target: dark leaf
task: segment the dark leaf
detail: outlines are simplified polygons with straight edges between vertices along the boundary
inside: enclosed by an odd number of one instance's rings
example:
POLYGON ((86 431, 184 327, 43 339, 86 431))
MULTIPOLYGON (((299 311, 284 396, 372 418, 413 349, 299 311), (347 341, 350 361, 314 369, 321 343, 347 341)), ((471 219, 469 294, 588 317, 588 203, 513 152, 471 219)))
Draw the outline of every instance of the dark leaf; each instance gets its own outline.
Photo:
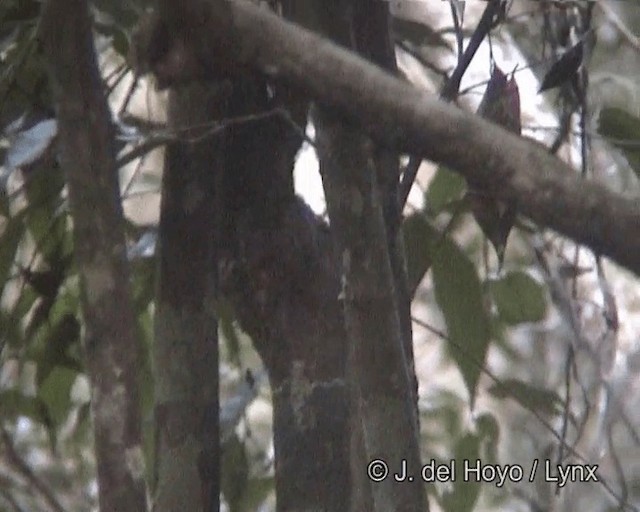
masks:
POLYGON ((578 71, 583 59, 584 42, 581 40, 563 54, 551 67, 545 75, 539 90, 541 92, 555 88, 567 83, 575 81, 578 71))

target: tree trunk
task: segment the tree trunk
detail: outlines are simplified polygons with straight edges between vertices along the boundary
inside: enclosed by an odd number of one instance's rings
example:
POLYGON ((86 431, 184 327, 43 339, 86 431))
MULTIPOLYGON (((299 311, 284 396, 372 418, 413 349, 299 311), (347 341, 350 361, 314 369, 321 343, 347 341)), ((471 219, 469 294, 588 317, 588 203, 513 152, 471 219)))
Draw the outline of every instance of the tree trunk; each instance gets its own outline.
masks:
POLYGON ((183 141, 169 145, 166 151, 161 206, 159 258, 159 278, 156 302, 154 355, 155 407, 155 509, 159 512, 181 512, 185 510, 207 512, 219 511, 220 477, 218 368, 218 343, 215 310, 217 296, 216 211, 216 177, 223 167, 223 137, 207 135, 203 128, 187 130, 187 127, 200 126, 220 118, 223 112, 224 94, 213 86, 191 85, 170 92, 168 122, 173 129, 185 129, 183 141))
MULTIPOLYGON (((344 376, 346 355, 345 332, 338 299, 339 279, 335 257, 327 227, 294 193, 292 173, 295 156, 301 142, 300 133, 279 115, 228 127, 222 197, 223 217, 220 271, 224 296, 229 299, 242 326, 250 335, 267 368, 273 393, 277 511, 347 511, 350 491, 348 445, 349 434, 347 392, 344 376)), ((256 73, 234 81, 229 113, 233 116, 254 114, 278 107, 288 108, 290 116, 303 129, 306 122, 307 102, 294 91, 279 84, 273 84, 276 96, 270 100, 265 79, 256 73)))
POLYGON ((91 404, 94 430, 100 507, 103 512, 140 512, 146 510, 144 458, 141 441, 141 421, 136 373, 139 363, 140 348, 129 285, 129 272, 125 249, 124 227, 111 119, 97 65, 88 8, 85 0, 49 0, 43 4, 41 35, 57 112, 60 162, 66 174, 74 237, 74 253, 81 280, 81 302, 85 325, 84 345, 87 371, 91 382, 91 404))

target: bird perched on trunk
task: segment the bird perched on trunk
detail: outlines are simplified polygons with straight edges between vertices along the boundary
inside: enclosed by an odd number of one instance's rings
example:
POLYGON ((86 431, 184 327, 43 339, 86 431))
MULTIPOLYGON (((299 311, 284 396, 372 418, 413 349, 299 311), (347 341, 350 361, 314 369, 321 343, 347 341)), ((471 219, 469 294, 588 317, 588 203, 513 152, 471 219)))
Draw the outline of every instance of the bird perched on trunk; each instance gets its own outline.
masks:
MULTIPOLYGON (((488 189, 475 184, 469 184, 469 188, 466 198, 470 205, 472 214, 487 238, 492 244, 498 257, 499 267, 502 267, 507 240, 516 218, 516 205, 515 201, 506 202, 498 199, 488 189)), ((520 106, 519 90, 513 74, 509 79, 498 66, 494 65, 491 76, 477 113, 484 118, 497 124, 510 131, 519 135, 521 131, 520 106)))

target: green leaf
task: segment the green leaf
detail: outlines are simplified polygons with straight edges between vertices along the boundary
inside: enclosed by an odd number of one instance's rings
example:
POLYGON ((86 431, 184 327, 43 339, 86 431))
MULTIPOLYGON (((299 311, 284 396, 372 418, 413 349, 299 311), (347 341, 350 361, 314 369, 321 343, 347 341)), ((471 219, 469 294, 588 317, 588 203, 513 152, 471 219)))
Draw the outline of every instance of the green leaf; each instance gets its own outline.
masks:
POLYGON ((489 290, 498 310, 501 320, 510 325, 526 322, 536 322, 544 319, 547 307, 544 288, 526 273, 522 272, 511 272, 500 279, 488 282, 489 290))
POLYGON ((407 264, 407 278, 411 297, 414 294, 424 276, 431 266, 431 257, 430 250, 431 244, 435 242, 439 236, 437 232, 424 216, 418 213, 407 217, 403 223, 403 230, 405 249, 407 264))
POLYGON ((466 180, 460 175, 441 166, 432 180, 426 193, 425 197, 428 210, 435 213, 439 213, 451 205, 458 202, 462 199, 467 188, 466 180))
POLYGON ((434 248, 432 268, 436 299, 446 322, 450 339, 449 351, 461 372, 470 395, 471 407, 473 407, 477 385, 490 341, 490 322, 484 307, 481 285, 474 265, 456 244, 448 239, 444 239, 434 248))
POLYGON ((493 396, 500 399, 510 398, 515 400, 528 410, 536 411, 550 416, 560 414, 563 408, 563 401, 556 392, 534 386, 516 379, 507 379, 498 384, 494 384, 488 391, 493 396))
POLYGON ((56 425, 60 425, 67 417, 72 407, 73 403, 71 399, 71 389, 79 373, 68 368, 59 367, 55 367, 48 375, 42 383, 38 391, 38 396, 46 406, 56 425))
POLYGON ((475 465, 479 458, 479 452, 480 438, 470 433, 468 433, 457 442, 454 458, 457 464, 458 479, 457 477, 453 484, 453 492, 443 493, 442 502, 443 509, 447 512, 468 512, 472 511, 478 499, 481 488, 481 481, 477 481, 472 477, 466 481, 459 476, 463 471, 463 463, 475 465))
POLYGON ((633 171, 640 179, 640 119, 626 111, 618 108, 606 108, 601 111, 599 121, 599 133, 617 148, 622 151, 633 171))

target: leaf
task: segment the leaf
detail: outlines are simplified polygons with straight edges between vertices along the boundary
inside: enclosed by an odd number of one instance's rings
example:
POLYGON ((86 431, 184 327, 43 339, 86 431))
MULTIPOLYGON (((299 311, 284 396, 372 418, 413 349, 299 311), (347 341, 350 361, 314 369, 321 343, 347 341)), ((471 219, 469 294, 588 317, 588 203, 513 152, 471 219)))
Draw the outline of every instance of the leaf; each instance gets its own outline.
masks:
POLYGON ((67 417, 71 410, 73 403, 71 399, 71 390, 79 372, 66 368, 56 366, 42 383, 38 391, 38 396, 46 406, 56 425, 60 425, 67 417))
POLYGON ((409 288, 410 296, 413 296, 424 276, 431 266, 431 256, 430 252, 431 244, 440 236, 423 215, 418 213, 410 216, 405 219, 402 226, 403 232, 407 265, 407 279, 409 288))
POLYGON ((578 70, 583 60, 584 44, 581 40, 563 54, 551 67, 544 76, 542 83, 538 92, 542 92, 562 85, 566 83, 572 82, 576 79, 578 70))
POLYGON ((484 307, 480 282, 474 265, 455 243, 445 238, 433 250, 432 270, 436 299, 445 319, 450 340, 450 352, 461 372, 470 395, 471 408, 474 403, 477 385, 490 341, 490 322, 484 307))
POLYGON ((536 322, 544 319, 547 307, 544 288, 526 273, 522 272, 511 272, 502 278, 488 283, 490 293, 497 307, 500 318, 507 324, 512 325, 527 322, 536 322))
POLYGON ((563 408, 563 402, 556 392, 534 386, 516 379, 506 379, 499 384, 495 384, 487 390, 493 396, 500 399, 510 398, 515 400, 529 410, 537 411, 550 416, 556 415, 561 413, 563 408))
MULTIPOLYGON (((457 478, 453 483, 453 491, 444 493, 442 499, 442 507, 447 512, 470 512, 474 508, 479 496, 482 482, 472 477, 466 481, 462 478, 457 478)), ((466 463, 473 466, 479 460, 479 450, 480 440, 475 434, 467 433, 457 442, 455 450, 454 457, 458 466, 456 471, 463 472, 462 464, 466 463)))
POLYGON ((634 173, 640 178, 640 119, 626 111, 618 108, 606 108, 601 111, 599 119, 599 133, 618 149, 622 151, 634 173))
POLYGON ((427 208, 431 211, 437 214, 444 210, 450 205, 455 203, 463 197, 467 187, 465 179, 460 175, 451 171, 445 167, 440 166, 430 184, 425 196, 427 208))
POLYGON ((13 169, 34 163, 37 160, 42 156, 49 147, 57 134, 57 121, 54 119, 47 119, 36 124, 30 128, 19 132, 6 134, 10 145, 5 157, 5 164, 9 169, 13 169))

